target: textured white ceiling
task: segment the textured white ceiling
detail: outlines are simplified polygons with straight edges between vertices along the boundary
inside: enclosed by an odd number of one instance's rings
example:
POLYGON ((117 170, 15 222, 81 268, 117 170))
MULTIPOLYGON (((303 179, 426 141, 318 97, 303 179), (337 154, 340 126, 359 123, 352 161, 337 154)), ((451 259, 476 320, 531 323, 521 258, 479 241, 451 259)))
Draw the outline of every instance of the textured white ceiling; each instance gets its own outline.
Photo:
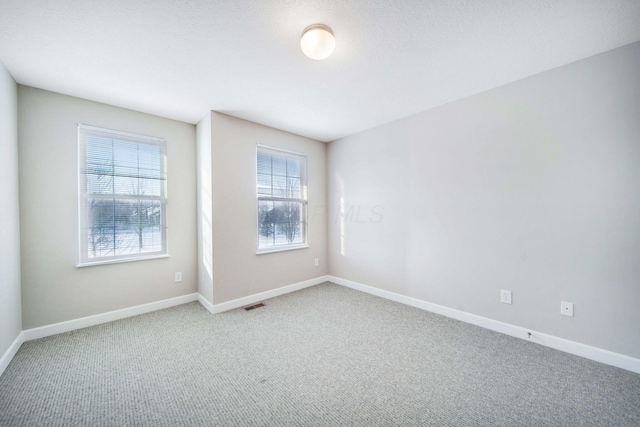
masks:
POLYGON ((324 141, 328 141, 357 132, 592 55, 640 40, 640 0, 546 0, 528 1, 506 0, 323 0, 220 0, 198 1, 174 0, 118 0, 100 1, 78 0, 0 0, 0 59, 19 83, 193 123, 197 123, 210 109, 324 141), (298 48, 302 29, 313 23, 325 23, 334 29, 337 45, 334 55, 322 62, 307 59, 298 48))

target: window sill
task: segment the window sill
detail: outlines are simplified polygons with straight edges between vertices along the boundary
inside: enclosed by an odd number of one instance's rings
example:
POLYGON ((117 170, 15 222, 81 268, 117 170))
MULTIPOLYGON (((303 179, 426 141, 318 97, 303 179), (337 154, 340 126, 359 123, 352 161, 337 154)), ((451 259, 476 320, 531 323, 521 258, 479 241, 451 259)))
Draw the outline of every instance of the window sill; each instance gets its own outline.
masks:
POLYGON ((270 253, 287 251, 301 249, 309 248, 309 244, 304 244, 300 245, 281 247, 271 248, 265 249, 261 249, 256 252, 257 255, 267 254, 270 253))
POLYGON ((153 259, 169 258, 169 254, 163 254, 159 255, 144 256, 132 258, 124 258, 118 259, 89 262, 80 263, 76 265, 77 268, 81 268, 100 265, 112 264, 142 261, 153 259))

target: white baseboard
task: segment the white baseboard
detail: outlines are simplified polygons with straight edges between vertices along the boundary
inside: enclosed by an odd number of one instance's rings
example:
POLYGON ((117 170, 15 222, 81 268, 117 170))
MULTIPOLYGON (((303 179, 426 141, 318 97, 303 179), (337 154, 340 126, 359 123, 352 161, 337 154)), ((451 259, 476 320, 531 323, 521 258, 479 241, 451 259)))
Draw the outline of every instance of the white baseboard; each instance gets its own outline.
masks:
POLYGON ((214 308, 212 303, 207 300, 204 296, 199 293, 197 295, 197 299, 200 304, 208 311, 212 314, 214 313, 214 308))
MULTIPOLYGON (((21 334, 22 342, 105 323, 162 309, 195 301, 200 302, 211 314, 219 313, 244 306, 322 283, 329 280, 327 275, 316 278, 230 301, 214 305, 201 295, 196 293, 122 309, 58 323, 25 330, 21 334)), ((3 363, 9 350, 2 359, 3 363)), ((8 360, 13 357, 14 352, 8 360)))
POLYGON ((1 376, 17 352, 24 341, 24 333, 20 332, 13 342, 4 354, 0 360, 0 376, 1 376))
POLYGON ((316 285, 329 281, 329 276, 320 276, 320 277, 289 285, 241 298, 218 304, 214 304, 209 311, 215 314, 242 307, 268 299, 316 285))
POLYGON ((162 309, 195 301, 197 300, 197 293, 186 295, 131 307, 81 318, 58 323, 35 328, 29 329, 23 331, 24 341, 32 340, 61 333, 79 329, 146 313, 162 309))
POLYGON ((388 291, 333 276, 328 276, 328 280, 333 283, 407 305, 455 319, 491 330, 546 346, 552 348, 640 374, 640 360, 632 357, 550 335, 480 316, 388 291), (529 339, 528 332, 532 334, 529 339))

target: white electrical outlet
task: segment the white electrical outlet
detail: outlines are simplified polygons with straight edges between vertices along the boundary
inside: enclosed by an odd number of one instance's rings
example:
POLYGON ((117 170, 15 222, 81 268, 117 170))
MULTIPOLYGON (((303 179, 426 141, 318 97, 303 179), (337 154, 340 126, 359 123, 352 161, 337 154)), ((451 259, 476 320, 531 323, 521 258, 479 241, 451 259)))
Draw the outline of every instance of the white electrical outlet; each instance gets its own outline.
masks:
POLYGON ((319 265, 319 258, 315 258, 314 263, 315 267, 318 267, 319 265))
POLYGON ((512 304, 512 292, 508 290, 501 290, 500 297, 500 301, 503 303, 508 304, 512 304))
POLYGON ((573 317, 573 303, 569 302, 563 302, 565 301, 561 302, 561 314, 567 316, 573 317))
POLYGON ((181 282, 182 282, 182 273, 180 272, 175 272, 175 281, 176 283, 181 282))

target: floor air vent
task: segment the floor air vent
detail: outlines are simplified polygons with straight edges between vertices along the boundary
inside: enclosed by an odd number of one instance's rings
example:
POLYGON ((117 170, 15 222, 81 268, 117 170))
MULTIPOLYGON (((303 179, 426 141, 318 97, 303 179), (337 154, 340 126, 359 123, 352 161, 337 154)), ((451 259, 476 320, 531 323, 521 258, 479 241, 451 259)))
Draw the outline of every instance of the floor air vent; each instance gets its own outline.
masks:
POLYGON ((259 303, 257 304, 245 307, 243 308, 247 311, 251 310, 265 306, 265 304, 263 303, 259 303))

